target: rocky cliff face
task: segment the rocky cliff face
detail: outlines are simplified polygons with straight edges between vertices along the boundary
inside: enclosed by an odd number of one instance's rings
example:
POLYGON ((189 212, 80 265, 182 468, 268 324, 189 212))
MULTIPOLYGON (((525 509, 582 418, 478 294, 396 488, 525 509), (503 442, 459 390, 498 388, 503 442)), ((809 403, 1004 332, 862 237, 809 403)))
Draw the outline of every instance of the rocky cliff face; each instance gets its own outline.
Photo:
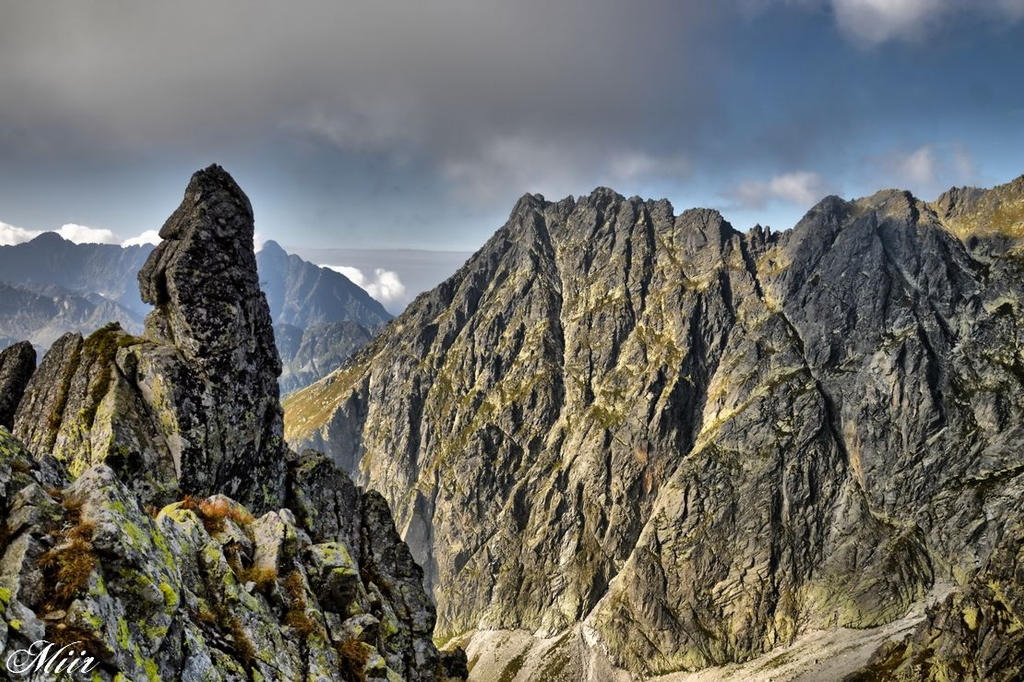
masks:
POLYGON ((392 318, 380 303, 342 274, 328 268, 318 266, 286 252, 273 240, 266 242, 257 255, 262 289, 265 293, 275 323, 290 325, 304 329, 313 325, 345 321, 354 322, 370 329, 379 329, 392 318))
POLYGON ((183 201, 161 231, 163 240, 138 275, 143 297, 155 305, 143 337, 133 337, 112 324, 88 336, 65 334, 44 358, 19 405, 14 429, 21 442, 0 426, 0 649, 12 653, 42 638, 60 645, 75 643, 99 664, 94 680, 439 680, 464 678, 465 656, 460 651, 441 655, 431 640, 436 612, 422 585, 422 572, 398 536, 386 504, 379 494, 358 490, 347 475, 315 451, 297 455, 283 447, 277 377, 280 370, 265 299, 259 290, 252 247, 253 223, 248 200, 227 173, 215 166, 194 174, 183 201))
POLYGON ((276 242, 267 241, 257 255, 261 288, 266 294, 274 324, 274 329, 283 368, 279 381, 281 393, 286 394, 310 384, 333 371, 351 354, 365 345, 392 318, 382 305, 340 273, 318 266, 286 253, 276 242))
MULTIPOLYGON (((669 203, 624 198, 608 190, 554 203, 523 196, 505 226, 452 278, 415 302, 373 342, 334 374, 286 399, 286 436, 291 444, 319 446, 387 499, 438 603, 437 638, 467 640, 486 630, 527 630, 545 643, 536 674, 600 677, 607 662, 641 676, 745 661, 818 626, 872 627, 898 619, 940 579, 966 585, 1017 526, 1024 468, 1018 444, 1024 434, 1024 325, 1024 264, 1019 239, 1024 221, 1024 178, 990 192, 957 190, 930 204, 891 190, 857 201, 824 199, 790 232, 737 232, 715 211, 691 210, 675 216, 669 203)), ((524 651, 503 671, 514 678, 527 655, 524 651)))
POLYGON ((1024 529, 1018 526, 1007 530, 981 570, 963 586, 930 611, 915 632, 900 640, 888 642, 876 651, 867 666, 846 678, 846 682, 970 680, 1017 680, 1024 676, 1024 540, 1024 529))
POLYGON ((194 174, 182 203, 159 232, 162 240, 138 274, 142 299, 156 308, 146 319, 147 337, 175 348, 179 357, 161 357, 154 365, 154 379, 191 375, 182 383, 200 394, 168 400, 176 427, 173 434, 183 441, 180 452, 174 453, 181 489, 190 492, 223 491, 261 507, 279 500, 282 468, 282 416, 276 380, 282 369, 275 346, 269 308, 260 289, 253 246, 253 217, 250 202, 226 172, 215 166, 194 174))
POLYGON ((12 429, 15 412, 30 378, 35 370, 36 362, 36 352, 29 342, 19 342, 0 351, 0 426, 12 429))

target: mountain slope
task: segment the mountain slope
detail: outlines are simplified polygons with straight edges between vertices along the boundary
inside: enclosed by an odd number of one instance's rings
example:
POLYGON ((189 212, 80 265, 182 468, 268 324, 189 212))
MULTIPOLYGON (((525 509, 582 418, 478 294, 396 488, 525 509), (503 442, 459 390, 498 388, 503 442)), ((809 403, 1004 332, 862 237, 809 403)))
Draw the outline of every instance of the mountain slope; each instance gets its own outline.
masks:
POLYGON ((97 296, 92 300, 76 295, 60 291, 46 295, 0 282, 0 348, 12 344, 17 340, 26 340, 44 351, 64 333, 88 331, 113 320, 119 320, 131 332, 141 331, 143 318, 135 312, 113 301, 97 296))
POLYGON ((0 247, 0 279, 12 285, 34 291, 45 293, 47 288, 55 286, 75 295, 101 294, 131 311, 140 319, 149 311, 138 296, 135 274, 144 262, 153 247, 147 246, 124 247, 105 244, 75 244, 52 232, 46 232, 26 243, 0 247))
POLYGON ((337 368, 351 353, 365 345, 392 317, 381 304, 342 274, 310 263, 294 255, 287 254, 275 241, 267 241, 257 255, 261 289, 266 294, 275 326, 275 334, 284 369, 280 383, 281 393, 285 394, 308 385, 337 368))
POLYGON ((669 203, 624 198, 607 189, 554 203, 529 195, 519 201, 506 225, 452 278, 418 299, 375 340, 333 374, 285 400, 285 435, 292 447, 318 446, 386 497, 438 603, 437 637, 469 639, 486 630, 527 630, 539 637, 568 636, 546 659, 552 670, 586 670, 596 680, 603 659, 641 676, 747 660, 816 626, 870 627, 894 621, 942 579, 964 582, 977 570, 1020 510, 1014 501, 1024 488, 1019 442, 1024 433, 1024 327, 1021 320, 1024 262, 1015 248, 1024 178, 988 193, 955 190, 931 205, 894 190, 849 202, 830 196, 787 233, 737 232, 715 211, 691 210, 675 216, 669 203), (985 215, 1001 215, 998 230, 985 215))
POLYGON ((275 340, 282 359, 283 369, 279 382, 282 396, 313 383, 338 368, 350 355, 364 346, 373 338, 374 332, 370 329, 350 320, 312 324, 305 329, 286 324, 275 324, 275 340))
POLYGON ((261 288, 266 295, 274 322, 306 328, 312 325, 332 322, 351 321, 372 329, 377 329, 392 318, 382 305, 341 273, 309 263, 295 255, 287 254, 275 241, 267 241, 257 255, 261 288))

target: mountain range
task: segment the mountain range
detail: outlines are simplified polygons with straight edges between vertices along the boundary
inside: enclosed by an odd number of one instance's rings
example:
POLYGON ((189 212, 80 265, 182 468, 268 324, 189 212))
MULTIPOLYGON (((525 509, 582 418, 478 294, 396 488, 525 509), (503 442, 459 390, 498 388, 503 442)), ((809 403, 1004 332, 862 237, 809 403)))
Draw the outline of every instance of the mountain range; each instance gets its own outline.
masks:
MULTIPOLYGON (((51 232, 14 246, 0 246, 0 348, 22 340, 30 340, 41 354, 61 335, 70 331, 86 333, 115 320, 131 333, 141 332, 144 318, 151 308, 139 298, 136 274, 153 249, 149 246, 122 247, 114 245, 72 243, 51 232)), ((317 266, 287 253, 275 242, 267 241, 257 255, 261 286, 267 297, 284 366, 280 384, 282 392, 290 392, 325 375, 353 351, 367 342, 391 317, 381 304, 339 272, 317 266)))
POLYGON ((253 253, 253 210, 243 192, 220 167, 198 171, 135 276, 141 300, 152 306, 138 334, 114 324, 57 338, 38 365, 26 342, 0 354, 0 646, 77 641, 100 666, 98 679, 587 680, 687 679, 1014 680, 1024 675, 1024 257, 1024 177, 992 189, 954 188, 930 203, 895 189, 854 200, 825 197, 789 231, 736 230, 714 209, 675 211, 669 202, 628 198, 606 188, 555 202, 525 194, 500 230, 450 278, 418 299, 346 359, 315 364, 328 375, 280 400, 281 344, 310 361, 332 343, 330 311, 346 290, 324 271, 270 246, 271 278, 253 253))
POLYGON ((1024 177, 990 190, 957 188, 928 203, 896 189, 855 200, 824 198, 791 231, 735 230, 716 210, 692 209, 676 214, 669 202, 626 198, 607 188, 552 203, 535 194, 521 197, 504 226, 451 278, 418 299, 334 373, 285 399, 285 437, 293 449, 317 448, 385 498, 437 604, 436 641, 467 648, 472 680, 608 680, 672 676, 721 666, 747 680, 806 674, 808 679, 1009 680, 1024 674, 1024 458, 1024 183, 1024 177))

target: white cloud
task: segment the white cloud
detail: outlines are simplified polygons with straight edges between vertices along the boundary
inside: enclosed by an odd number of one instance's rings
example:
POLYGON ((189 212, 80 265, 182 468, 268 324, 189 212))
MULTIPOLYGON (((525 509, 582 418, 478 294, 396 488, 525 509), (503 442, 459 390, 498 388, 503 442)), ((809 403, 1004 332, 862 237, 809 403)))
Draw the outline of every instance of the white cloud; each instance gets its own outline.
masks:
MULTIPOLYGON (((91 227, 71 223, 67 223, 54 231, 63 238, 77 244, 95 243, 104 244, 120 244, 120 241, 111 230, 91 227)), ((0 222, 0 245, 13 245, 30 241, 44 232, 39 230, 29 230, 0 222)))
POLYGON ((454 193, 457 197, 484 203, 489 203, 505 197, 506 193, 541 192, 561 196, 577 191, 583 174, 575 161, 576 157, 561 145, 526 135, 500 135, 482 144, 467 154, 443 160, 440 165, 442 173, 452 184, 454 193))
POLYGON ((931 183, 935 180, 938 161, 931 146, 925 145, 905 155, 896 155, 893 160, 897 174, 905 183, 917 186, 931 183))
POLYGON ((268 239, 265 235, 258 231, 254 231, 254 252, 258 253, 262 250, 265 243, 268 239))
POLYGON ((978 179, 972 156, 967 148, 961 144, 955 143, 951 145, 938 145, 926 144, 911 150, 894 150, 876 160, 876 165, 885 183, 895 187, 906 188, 922 197, 931 197, 957 184, 968 184, 978 179))
POLYGON ((870 46, 894 40, 920 41, 936 29, 953 22, 958 14, 973 13, 995 24, 1024 20, 1024 0, 739 0, 738 7, 749 16, 755 16, 772 6, 783 6, 811 11, 821 11, 826 8, 831 12, 840 31, 852 40, 870 46))
POLYGON ((691 169, 690 161, 682 156, 669 156, 659 157, 640 151, 631 151, 613 155, 609 162, 609 170, 615 179, 626 181, 649 178, 668 179, 675 179, 687 176, 691 169))
POLYGON ((692 172, 689 158, 677 153, 653 154, 634 148, 606 149, 584 140, 524 134, 498 135, 455 155, 442 159, 439 163, 442 174, 449 182, 455 197, 486 204, 507 200, 509 195, 540 192, 546 196, 558 198, 573 194, 587 193, 597 185, 608 184, 622 191, 642 190, 646 182, 676 182, 686 178, 692 172))
POLYGON ((135 237, 133 237, 123 241, 121 245, 124 247, 151 245, 157 245, 161 240, 157 230, 148 230, 135 237))
POLYGON ((962 145, 956 144, 953 151, 953 166, 955 170, 958 181, 965 182, 975 178, 977 174, 973 159, 968 149, 962 145))
POLYGON ((29 241, 41 233, 38 231, 33 231, 18 227, 2 222, 0 222, 0 246, 11 246, 29 241))
POLYGON ((956 13, 969 12, 981 14, 997 21, 1015 21, 1024 18, 1024 0, 972 0, 968 3, 957 0, 830 0, 837 24, 842 31, 855 39, 870 44, 877 44, 892 40, 918 40, 941 23, 952 19, 956 13))
POLYGON ((767 181, 752 181, 744 182, 731 193, 740 203, 749 208, 759 208, 773 200, 780 200, 806 207, 810 206, 827 194, 824 181, 817 173, 806 171, 796 171, 778 175, 767 181))
POLYGON ((120 240, 116 236, 111 230, 99 228, 93 228, 86 226, 72 223, 68 223, 63 225, 56 231, 60 236, 69 241, 79 244, 120 244, 120 240))
POLYGON ((869 43, 880 43, 893 38, 912 38, 919 35, 925 24, 930 23, 949 8, 947 0, 831 0, 837 23, 841 29, 854 37, 869 43))
POLYGON ((375 267, 372 277, 367 277, 361 269, 352 266, 336 265, 324 265, 322 266, 344 275, 355 284, 366 291, 370 296, 383 303, 396 300, 405 295, 406 288, 395 271, 375 267))

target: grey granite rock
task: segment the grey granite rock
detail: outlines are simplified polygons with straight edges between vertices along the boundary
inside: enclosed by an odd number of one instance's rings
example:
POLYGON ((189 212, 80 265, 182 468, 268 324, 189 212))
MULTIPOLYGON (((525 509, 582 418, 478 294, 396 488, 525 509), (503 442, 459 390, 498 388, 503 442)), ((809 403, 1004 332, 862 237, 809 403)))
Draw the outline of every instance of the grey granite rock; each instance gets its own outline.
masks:
POLYGON ((154 304, 144 337, 130 336, 113 323, 84 338, 69 333, 54 343, 28 387, 16 417, 15 432, 35 454, 53 454, 77 474, 95 464, 106 462, 149 503, 160 505, 185 493, 201 495, 223 492, 260 511, 281 505, 285 455, 277 380, 281 369, 266 301, 261 293, 252 249, 253 221, 250 203, 227 173, 214 166, 194 174, 181 204, 161 230, 163 241, 152 253, 138 276, 143 299, 154 304))
POLYGON ((450 652, 443 661, 431 638, 436 611, 422 584, 422 573, 398 535, 386 504, 377 493, 365 493, 321 454, 291 454, 282 443, 277 377, 280 370, 266 303, 258 288, 252 251, 252 214, 244 195, 222 169, 213 166, 194 175, 184 201, 161 232, 164 239, 140 274, 142 294, 156 305, 143 337, 132 336, 113 323, 85 337, 67 333, 45 356, 19 404, 14 426, 24 445, 0 426, 0 646, 22 648, 41 637, 60 644, 76 642, 100 663, 94 680, 460 680, 450 652))
POLYGON ((282 368, 274 343, 270 311, 260 287, 253 247, 253 217, 250 202, 231 177, 220 166, 212 166, 193 175, 183 201, 160 230, 161 241, 138 274, 142 299, 156 307, 146 321, 148 336, 175 347, 201 387, 199 395, 189 396, 202 410, 194 417, 183 400, 177 403, 181 439, 186 442, 178 472, 183 490, 191 492, 220 491, 260 506, 278 501, 283 470, 282 426, 277 381, 282 368))
POLYGON ((36 353, 30 342, 24 341, 12 345, 0 352, 0 425, 9 429, 13 428, 15 412, 30 378, 35 370, 36 364, 36 353))
POLYGON ((444 665, 430 638, 434 611, 385 510, 371 494, 369 501, 342 473, 330 474, 314 453, 294 462, 291 491, 316 480, 316 494, 328 494, 333 480, 358 504, 344 511, 346 522, 331 532, 309 527, 320 541, 315 544, 288 507, 254 518, 245 507, 222 495, 188 499, 147 514, 134 494, 107 465, 97 465, 81 473, 69 486, 41 488, 40 481, 54 482, 7 431, 0 429, 0 470, 4 473, 0 513, 8 522, 0 536, 0 645, 10 654, 40 638, 60 644, 75 642, 99 663, 92 680, 398 680, 423 681, 464 679, 446 657, 444 665), (302 469, 321 475, 308 480, 302 469))

